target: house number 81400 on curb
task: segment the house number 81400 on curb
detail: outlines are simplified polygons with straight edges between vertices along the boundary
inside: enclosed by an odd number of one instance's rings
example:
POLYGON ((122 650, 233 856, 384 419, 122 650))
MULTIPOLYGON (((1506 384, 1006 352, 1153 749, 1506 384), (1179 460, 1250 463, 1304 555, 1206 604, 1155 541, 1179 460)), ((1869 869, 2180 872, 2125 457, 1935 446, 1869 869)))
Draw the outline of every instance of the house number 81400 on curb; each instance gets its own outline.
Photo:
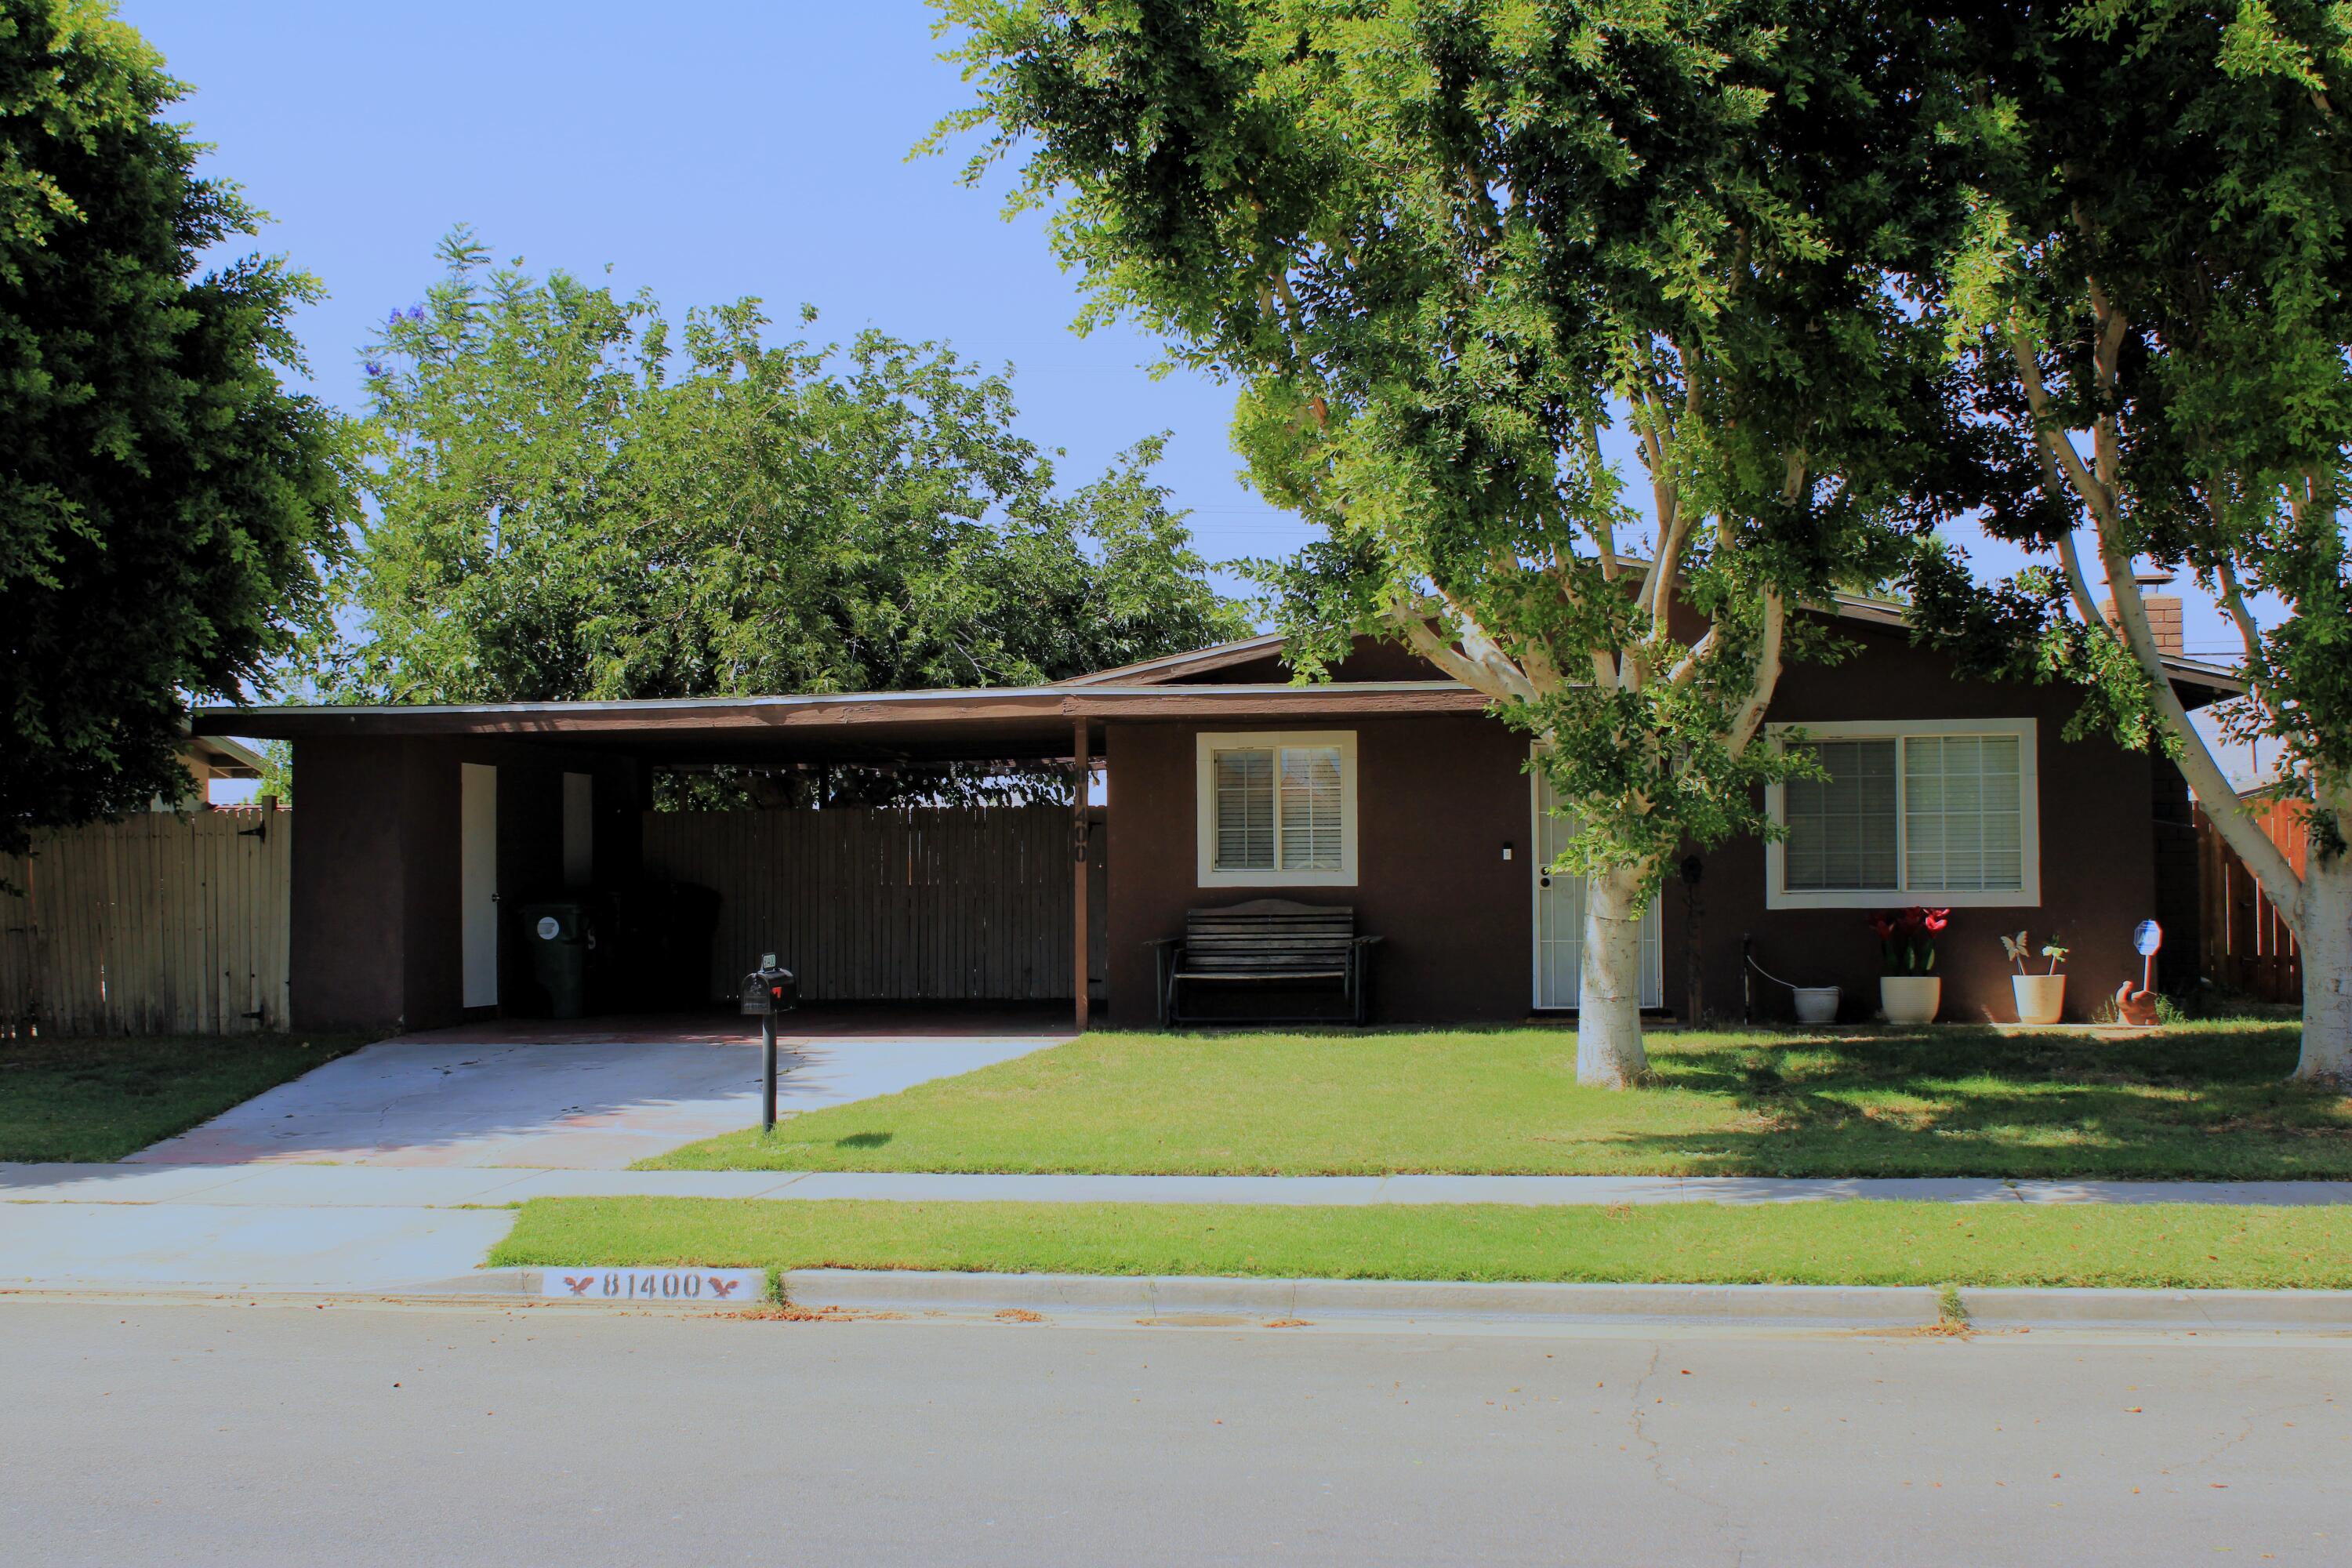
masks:
POLYGON ((730 1304, 760 1300, 764 1288, 764 1274, 757 1269, 602 1268, 585 1267, 575 1268, 550 1268, 542 1271, 542 1297, 579 1300, 730 1304))

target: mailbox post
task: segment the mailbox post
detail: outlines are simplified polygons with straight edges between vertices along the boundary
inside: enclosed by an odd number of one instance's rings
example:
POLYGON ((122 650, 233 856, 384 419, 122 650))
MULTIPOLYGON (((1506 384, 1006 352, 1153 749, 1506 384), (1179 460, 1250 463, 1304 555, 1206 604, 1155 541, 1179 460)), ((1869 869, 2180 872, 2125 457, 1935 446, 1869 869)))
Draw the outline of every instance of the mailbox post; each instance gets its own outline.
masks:
POLYGON ((745 976, 741 993, 741 1011, 744 1016, 758 1016, 762 1019, 763 1085, 761 1126, 763 1133, 771 1132, 775 1125, 778 1093, 778 1065, 777 1015, 797 1007, 796 981, 793 973, 778 965, 775 953, 763 954, 761 967, 745 976))

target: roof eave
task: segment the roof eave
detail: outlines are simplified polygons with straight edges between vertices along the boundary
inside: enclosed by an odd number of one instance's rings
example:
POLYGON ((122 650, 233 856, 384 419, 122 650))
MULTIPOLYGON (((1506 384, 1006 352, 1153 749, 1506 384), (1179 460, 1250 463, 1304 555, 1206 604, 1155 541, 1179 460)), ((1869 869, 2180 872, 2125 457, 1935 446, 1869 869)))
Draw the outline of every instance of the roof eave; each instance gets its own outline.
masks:
POLYGON ((1162 685, 1054 687, 720 699, 433 706, 203 709, 194 716, 197 733, 287 739, 373 735, 492 735, 524 739, 535 734, 772 733, 780 731, 1001 721, 1007 725, 1116 717, 1280 718, 1303 715, 1477 711, 1486 706, 1486 697, 1451 680, 1295 685, 1162 685))

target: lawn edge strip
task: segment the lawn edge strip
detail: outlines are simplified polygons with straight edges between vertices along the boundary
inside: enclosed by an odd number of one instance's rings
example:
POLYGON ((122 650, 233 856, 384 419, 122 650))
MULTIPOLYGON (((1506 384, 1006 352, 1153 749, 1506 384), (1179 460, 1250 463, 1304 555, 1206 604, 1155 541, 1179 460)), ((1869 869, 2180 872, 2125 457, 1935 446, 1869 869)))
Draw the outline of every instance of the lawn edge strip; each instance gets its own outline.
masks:
POLYGON ((2210 1205, 1996 1205, 1908 1202, 1758 1205, 1096 1204, 630 1197, 530 1199, 488 1260, 495 1266, 718 1266, 961 1273, 1657 1285, 1779 1285, 1986 1289, 2352 1289, 2352 1210, 2210 1205))

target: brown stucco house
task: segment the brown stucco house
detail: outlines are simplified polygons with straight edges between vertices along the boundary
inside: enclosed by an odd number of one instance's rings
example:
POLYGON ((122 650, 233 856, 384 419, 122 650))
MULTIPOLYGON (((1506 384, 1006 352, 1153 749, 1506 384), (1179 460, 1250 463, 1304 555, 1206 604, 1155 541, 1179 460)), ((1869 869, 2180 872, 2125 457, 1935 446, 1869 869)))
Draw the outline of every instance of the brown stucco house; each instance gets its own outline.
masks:
MULTIPOLYGON (((1349 908, 1379 946, 1370 1016, 1376 1024, 1507 1021, 1575 1008, 1580 888, 1543 872, 1559 831, 1527 767, 1528 744, 1470 691, 1398 647, 1364 642, 1326 684, 1295 685, 1269 636, 1034 688, 760 698, 441 707, 215 709, 197 715, 197 732, 291 740, 297 789, 290 1009, 296 1026, 431 1026, 514 1002, 522 942, 499 912, 554 888, 683 873, 740 906, 709 964, 713 1002, 764 948, 818 981, 814 994, 968 1000, 1059 994, 1099 1025, 1150 1026, 1160 1000, 1154 942, 1181 931, 1189 910, 1271 898, 1349 908), (656 769, 1057 762, 1091 771, 1097 803, 1037 828, 1039 807, 934 813, 885 843, 861 813, 751 812, 691 825, 699 857, 687 863, 678 825, 648 809, 656 769)), ((2061 738, 2080 697, 2067 689, 1968 679, 1911 641, 1899 605, 1851 596, 1822 609, 1861 650, 1839 664, 1789 668, 1768 716, 1820 743, 1832 780, 1774 790, 1765 805, 1790 834, 1695 852, 1668 880, 1644 931, 1643 1005, 1669 1016, 1787 1018, 1788 993, 1748 980, 1743 953, 1791 982, 1844 986, 1846 1019, 1870 1016, 1877 968, 1866 912, 1912 903, 1954 909, 1942 950, 1945 1020, 2012 1018, 1999 933, 2024 928, 2071 946, 2070 1018, 2137 971, 2132 928, 2151 915, 2166 924, 2168 979, 2194 983, 2197 874, 2187 792, 2168 763, 2098 740, 2061 738)), ((2233 690, 2228 674, 2177 657, 2172 675, 2192 708, 2233 690)))

